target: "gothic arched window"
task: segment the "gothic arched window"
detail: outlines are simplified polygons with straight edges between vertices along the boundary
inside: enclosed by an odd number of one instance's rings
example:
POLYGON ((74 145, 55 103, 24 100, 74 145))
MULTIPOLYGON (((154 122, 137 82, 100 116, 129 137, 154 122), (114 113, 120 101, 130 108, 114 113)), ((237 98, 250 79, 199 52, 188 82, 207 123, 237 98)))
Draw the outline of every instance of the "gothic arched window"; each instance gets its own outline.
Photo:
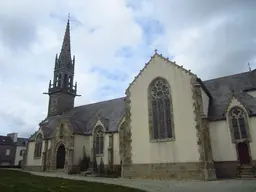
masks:
POLYGON ((174 130, 173 115, 172 106, 171 91, 170 87, 168 83, 165 79, 159 77, 154 80, 153 80, 149 86, 148 94, 149 110, 149 119, 150 135, 152 140, 170 139, 174 139, 174 130))
POLYGON ((60 127, 59 136, 62 138, 64 135, 64 125, 62 123, 60 127))
POLYGON ((235 107, 231 109, 229 113, 229 123, 231 131, 232 139, 233 143, 234 142, 238 140, 245 139, 249 139, 248 126, 247 118, 245 113, 244 110, 238 107, 235 107))
POLYGON ((99 126, 97 126, 95 130, 95 153, 96 155, 100 155, 103 154, 104 150, 104 136, 103 127, 99 126))
POLYGON ((38 136, 36 138, 35 144, 34 157, 36 158, 40 158, 41 157, 42 149, 42 141, 43 143, 42 138, 42 134, 38 134, 38 136))

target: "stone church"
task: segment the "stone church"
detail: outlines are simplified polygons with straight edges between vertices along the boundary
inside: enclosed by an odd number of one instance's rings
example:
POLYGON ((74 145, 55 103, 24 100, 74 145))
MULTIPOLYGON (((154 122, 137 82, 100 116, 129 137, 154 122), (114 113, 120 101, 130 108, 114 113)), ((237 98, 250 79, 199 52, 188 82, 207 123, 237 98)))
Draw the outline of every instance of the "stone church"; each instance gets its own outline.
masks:
POLYGON ((50 81, 48 91, 49 98, 48 115, 39 125, 38 130, 30 137, 27 147, 24 169, 38 171, 52 171, 59 170, 68 171, 79 164, 80 159, 86 154, 98 162, 103 161, 105 166, 114 169, 121 168, 121 177, 130 178, 181 179, 187 179, 210 180, 220 178, 255 177, 256 152, 256 70, 204 81, 188 70, 164 57, 156 51, 149 61, 130 84, 125 92, 125 97, 74 107, 74 101, 77 94, 77 85, 74 81, 75 57, 71 58, 70 41, 70 24, 68 20, 60 54, 56 56, 53 81, 50 81))

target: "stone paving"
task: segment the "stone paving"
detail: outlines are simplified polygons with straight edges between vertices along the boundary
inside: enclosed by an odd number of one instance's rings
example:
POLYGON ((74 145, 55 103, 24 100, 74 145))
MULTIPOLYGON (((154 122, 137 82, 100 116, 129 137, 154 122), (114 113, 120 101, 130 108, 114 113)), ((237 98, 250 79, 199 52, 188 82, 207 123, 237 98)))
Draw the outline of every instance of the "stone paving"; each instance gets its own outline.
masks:
POLYGON ((80 180, 98 182, 112 184, 120 185, 129 187, 141 189, 150 192, 256 192, 256 179, 248 180, 228 180, 206 181, 208 182, 202 181, 188 181, 160 180, 138 179, 134 179, 112 178, 86 177, 75 175, 69 175, 63 172, 30 172, 30 173, 41 176, 54 177, 64 178, 67 179, 80 180))

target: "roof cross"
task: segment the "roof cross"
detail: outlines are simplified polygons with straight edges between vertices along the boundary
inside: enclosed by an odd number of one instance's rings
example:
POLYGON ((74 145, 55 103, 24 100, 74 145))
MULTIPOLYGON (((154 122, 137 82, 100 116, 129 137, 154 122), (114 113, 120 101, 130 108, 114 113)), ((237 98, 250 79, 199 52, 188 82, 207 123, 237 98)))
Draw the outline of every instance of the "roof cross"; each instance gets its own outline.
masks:
POLYGON ((251 67, 249 61, 248 63, 249 71, 251 71, 251 67))

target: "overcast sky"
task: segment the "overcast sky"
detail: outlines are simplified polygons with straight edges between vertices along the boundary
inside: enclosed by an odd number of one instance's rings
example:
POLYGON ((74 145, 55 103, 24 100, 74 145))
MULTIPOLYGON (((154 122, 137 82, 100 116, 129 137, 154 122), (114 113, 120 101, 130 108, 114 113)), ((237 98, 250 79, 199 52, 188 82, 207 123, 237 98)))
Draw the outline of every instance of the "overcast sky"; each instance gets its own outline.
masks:
POLYGON ((83 97, 76 98, 75 105, 79 105, 124 96, 125 89, 153 54, 155 48, 165 56, 170 58, 186 68, 191 70, 204 80, 225 75, 247 71, 249 61, 252 68, 256 67, 256 0, 137 0, 39 0, 1 0, 0 5, 0 84, 1 88, 0 123, 0 134, 6 134, 10 132, 18 132, 20 136, 29 136, 38 129, 38 123, 46 117, 48 104, 48 96, 41 94, 47 91, 49 80, 52 79, 55 56, 60 51, 66 25, 68 12, 71 14, 71 47, 72 55, 76 55, 75 79, 78 83, 78 93, 83 97))

